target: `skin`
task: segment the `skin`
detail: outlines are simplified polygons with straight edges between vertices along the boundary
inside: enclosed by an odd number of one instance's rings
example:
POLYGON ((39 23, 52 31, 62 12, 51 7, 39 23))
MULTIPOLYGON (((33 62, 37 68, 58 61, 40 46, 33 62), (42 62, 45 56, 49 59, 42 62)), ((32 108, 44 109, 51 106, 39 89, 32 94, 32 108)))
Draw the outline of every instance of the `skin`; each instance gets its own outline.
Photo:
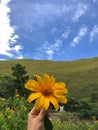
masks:
POLYGON ((39 110, 37 110, 34 108, 29 112, 28 117, 28 121, 27 130, 45 130, 44 125, 44 118, 46 114, 46 111, 42 108, 39 110))

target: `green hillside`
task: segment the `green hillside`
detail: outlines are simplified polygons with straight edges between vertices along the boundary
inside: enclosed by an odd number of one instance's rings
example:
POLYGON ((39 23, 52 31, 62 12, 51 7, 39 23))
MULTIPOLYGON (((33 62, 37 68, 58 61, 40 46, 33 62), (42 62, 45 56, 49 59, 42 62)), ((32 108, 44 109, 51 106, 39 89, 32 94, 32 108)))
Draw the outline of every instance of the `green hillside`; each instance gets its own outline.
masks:
POLYGON ((79 99, 84 98, 90 97, 91 93, 95 93, 98 92, 98 57, 95 58, 88 59, 84 59, 73 61, 58 61, 40 60, 32 60, 26 59, 18 60, 0 61, 0 77, 5 76, 11 76, 12 72, 11 67, 18 63, 21 64, 26 67, 27 75, 29 75, 31 78, 34 74, 38 74, 42 76, 45 73, 55 76, 57 82, 58 81, 62 81, 66 83, 69 91, 69 96, 75 97, 79 99))

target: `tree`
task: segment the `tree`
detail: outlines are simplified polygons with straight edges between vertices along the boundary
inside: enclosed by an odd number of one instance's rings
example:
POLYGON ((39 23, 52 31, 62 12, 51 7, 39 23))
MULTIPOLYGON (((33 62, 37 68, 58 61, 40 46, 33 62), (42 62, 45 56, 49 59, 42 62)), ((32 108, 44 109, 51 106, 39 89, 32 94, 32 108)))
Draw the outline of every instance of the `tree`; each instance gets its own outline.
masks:
POLYGON ((68 103, 64 105, 64 110, 71 112, 80 112, 86 110, 90 110, 91 109, 88 103, 84 101, 77 101, 76 99, 72 98, 68 98, 68 103))
POLYGON ((17 89, 20 95, 24 96, 27 92, 27 91, 24 87, 24 85, 27 81, 29 77, 29 76, 26 75, 27 71, 26 73, 25 66, 20 65, 22 64, 17 64, 14 66, 12 66, 12 72, 13 70, 12 75, 13 77, 14 75, 14 79, 13 82, 14 80, 14 85, 15 89, 17 89))
POLYGON ((6 76, 2 77, 0 77, 0 96, 4 98, 7 98, 14 95, 13 81, 12 77, 6 76))
POLYGON ((78 112, 79 102, 75 100, 77 99, 72 98, 68 98, 68 103, 64 105, 64 110, 66 111, 73 112, 77 112, 77 110, 78 112))

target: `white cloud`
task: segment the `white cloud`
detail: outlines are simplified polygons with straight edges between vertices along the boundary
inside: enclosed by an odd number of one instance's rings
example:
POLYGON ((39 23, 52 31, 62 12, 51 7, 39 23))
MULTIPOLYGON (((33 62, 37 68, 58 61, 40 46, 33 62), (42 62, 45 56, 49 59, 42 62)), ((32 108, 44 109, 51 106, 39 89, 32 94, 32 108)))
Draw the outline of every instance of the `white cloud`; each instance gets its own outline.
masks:
POLYGON ((51 60, 53 56, 55 53, 56 51, 57 53, 60 49, 62 45, 62 40, 61 39, 57 39, 57 41, 56 39, 54 44, 49 44, 47 40, 41 47, 37 49, 38 53, 37 52, 35 58, 40 59, 42 58, 42 60, 45 56, 45 58, 51 60))
MULTIPOLYGON (((28 8, 27 6, 27 9, 30 10, 30 12, 34 12, 32 16, 32 13, 29 13, 26 17, 22 18, 26 21, 29 21, 27 22, 31 24, 27 25, 30 26, 32 24, 38 24, 38 26, 44 26, 44 25, 48 23, 46 22, 53 22, 51 21, 55 20, 55 18, 58 14, 59 6, 55 4, 51 4, 51 3, 46 2, 41 4, 40 3, 34 4, 33 3, 31 7, 31 3, 28 8), (30 20, 31 18, 31 22, 30 20)), ((22 10, 25 11, 27 12, 27 10, 22 10)))
MULTIPOLYGON (((15 4, 15 12, 18 12, 15 15, 15 19, 17 16, 18 22, 19 20, 22 27, 24 25, 25 27, 34 30, 32 29, 36 26, 39 27, 48 26, 48 23, 52 23, 56 21, 57 20, 64 20, 64 19, 68 21, 71 16, 69 15, 72 14, 73 14, 73 8, 74 6, 70 4, 69 6, 67 3, 67 1, 66 4, 62 4, 65 3, 65 2, 57 2, 56 3, 52 1, 45 1, 47 0, 39 2, 37 1, 38 2, 33 2, 29 1, 28 4, 26 0, 24 1, 22 2, 24 3, 17 1, 15 2, 18 4, 15 4), (27 5, 25 7, 25 9, 23 5, 27 5), (31 13, 28 12, 33 12, 31 13)), ((75 8, 77 6, 76 4, 75 8)))
POLYGON ((81 3, 79 3, 73 17, 72 16, 72 20, 76 22, 77 21, 78 21, 81 16, 85 15, 86 11, 87 12, 88 7, 89 6, 81 3))
POLYGON ((98 25, 94 25, 94 26, 91 31, 90 34, 90 40, 92 43, 96 35, 97 35, 98 38, 98 25))
POLYGON ((86 35, 88 28, 85 26, 81 28, 77 36, 75 37, 74 38, 71 44, 71 46, 75 47, 79 42, 82 38, 82 37, 86 35))
POLYGON ((58 29, 54 27, 51 29, 51 34, 56 34, 54 33, 58 32, 58 29))
POLYGON ((97 0, 93 0, 94 4, 96 1, 97 0))
POLYGON ((64 32, 63 34, 62 32, 61 38, 67 39, 71 31, 70 28, 67 28, 64 32))
MULTIPOLYGON (((0 53, 1 55, 6 55, 6 56, 13 57, 13 54, 10 52, 14 50, 16 51, 16 53, 19 51, 19 48, 18 51, 17 51, 14 49, 15 48, 15 46, 17 47, 17 45, 14 45, 19 37, 18 35, 15 34, 15 30, 14 30, 14 27, 13 27, 10 25, 11 20, 10 20, 10 15, 9 15, 11 11, 10 8, 8 7, 8 4, 11 0, 1 0, 1 3, 0 3, 0 53), (14 46, 14 48, 10 46, 14 46)), ((21 46, 19 45, 18 46, 21 48, 21 46)), ((17 55, 17 54, 16 55, 17 55)))
POLYGON ((3 61, 7 59, 5 59, 0 59, 0 61, 3 61))
POLYGON ((72 9, 72 7, 65 4, 62 6, 62 8, 61 12, 63 13, 67 13, 71 11, 72 9))

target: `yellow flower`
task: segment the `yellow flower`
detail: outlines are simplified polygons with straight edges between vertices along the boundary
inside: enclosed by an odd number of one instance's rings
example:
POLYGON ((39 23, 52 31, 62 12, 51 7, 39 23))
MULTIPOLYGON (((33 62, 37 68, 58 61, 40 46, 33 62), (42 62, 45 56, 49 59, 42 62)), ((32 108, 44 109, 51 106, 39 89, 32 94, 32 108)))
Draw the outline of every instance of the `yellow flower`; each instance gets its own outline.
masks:
POLYGON ((10 114, 8 117, 7 115, 7 119, 10 119, 11 118, 10 114))
POLYGON ((0 98, 1 102, 2 101, 6 100, 4 98, 0 98))
POLYGON ((55 110, 58 110, 59 108, 59 102, 62 103, 67 103, 67 98, 63 95, 68 93, 68 91, 66 87, 65 83, 61 82, 56 83, 55 80, 56 79, 52 76, 50 77, 49 75, 45 74, 44 75, 43 80, 39 75, 35 75, 35 76, 37 80, 29 79, 27 83, 25 84, 25 88, 29 89, 29 90, 33 91, 33 93, 29 95, 28 99, 27 100, 29 103, 35 100, 36 100, 35 103, 35 108, 38 109, 41 107, 43 107, 46 111, 49 108, 50 104, 50 103, 54 106, 55 110))
POLYGON ((17 89, 15 89, 15 97, 19 97, 20 96, 17 89))
POLYGON ((15 111, 12 109, 10 109, 10 112, 13 113, 15 111))
POLYGON ((16 94, 15 97, 19 97, 19 94, 16 94))
POLYGON ((96 116, 92 116, 93 121, 96 121, 96 116))
POLYGON ((9 111, 11 109, 8 107, 6 107, 6 111, 9 111))

